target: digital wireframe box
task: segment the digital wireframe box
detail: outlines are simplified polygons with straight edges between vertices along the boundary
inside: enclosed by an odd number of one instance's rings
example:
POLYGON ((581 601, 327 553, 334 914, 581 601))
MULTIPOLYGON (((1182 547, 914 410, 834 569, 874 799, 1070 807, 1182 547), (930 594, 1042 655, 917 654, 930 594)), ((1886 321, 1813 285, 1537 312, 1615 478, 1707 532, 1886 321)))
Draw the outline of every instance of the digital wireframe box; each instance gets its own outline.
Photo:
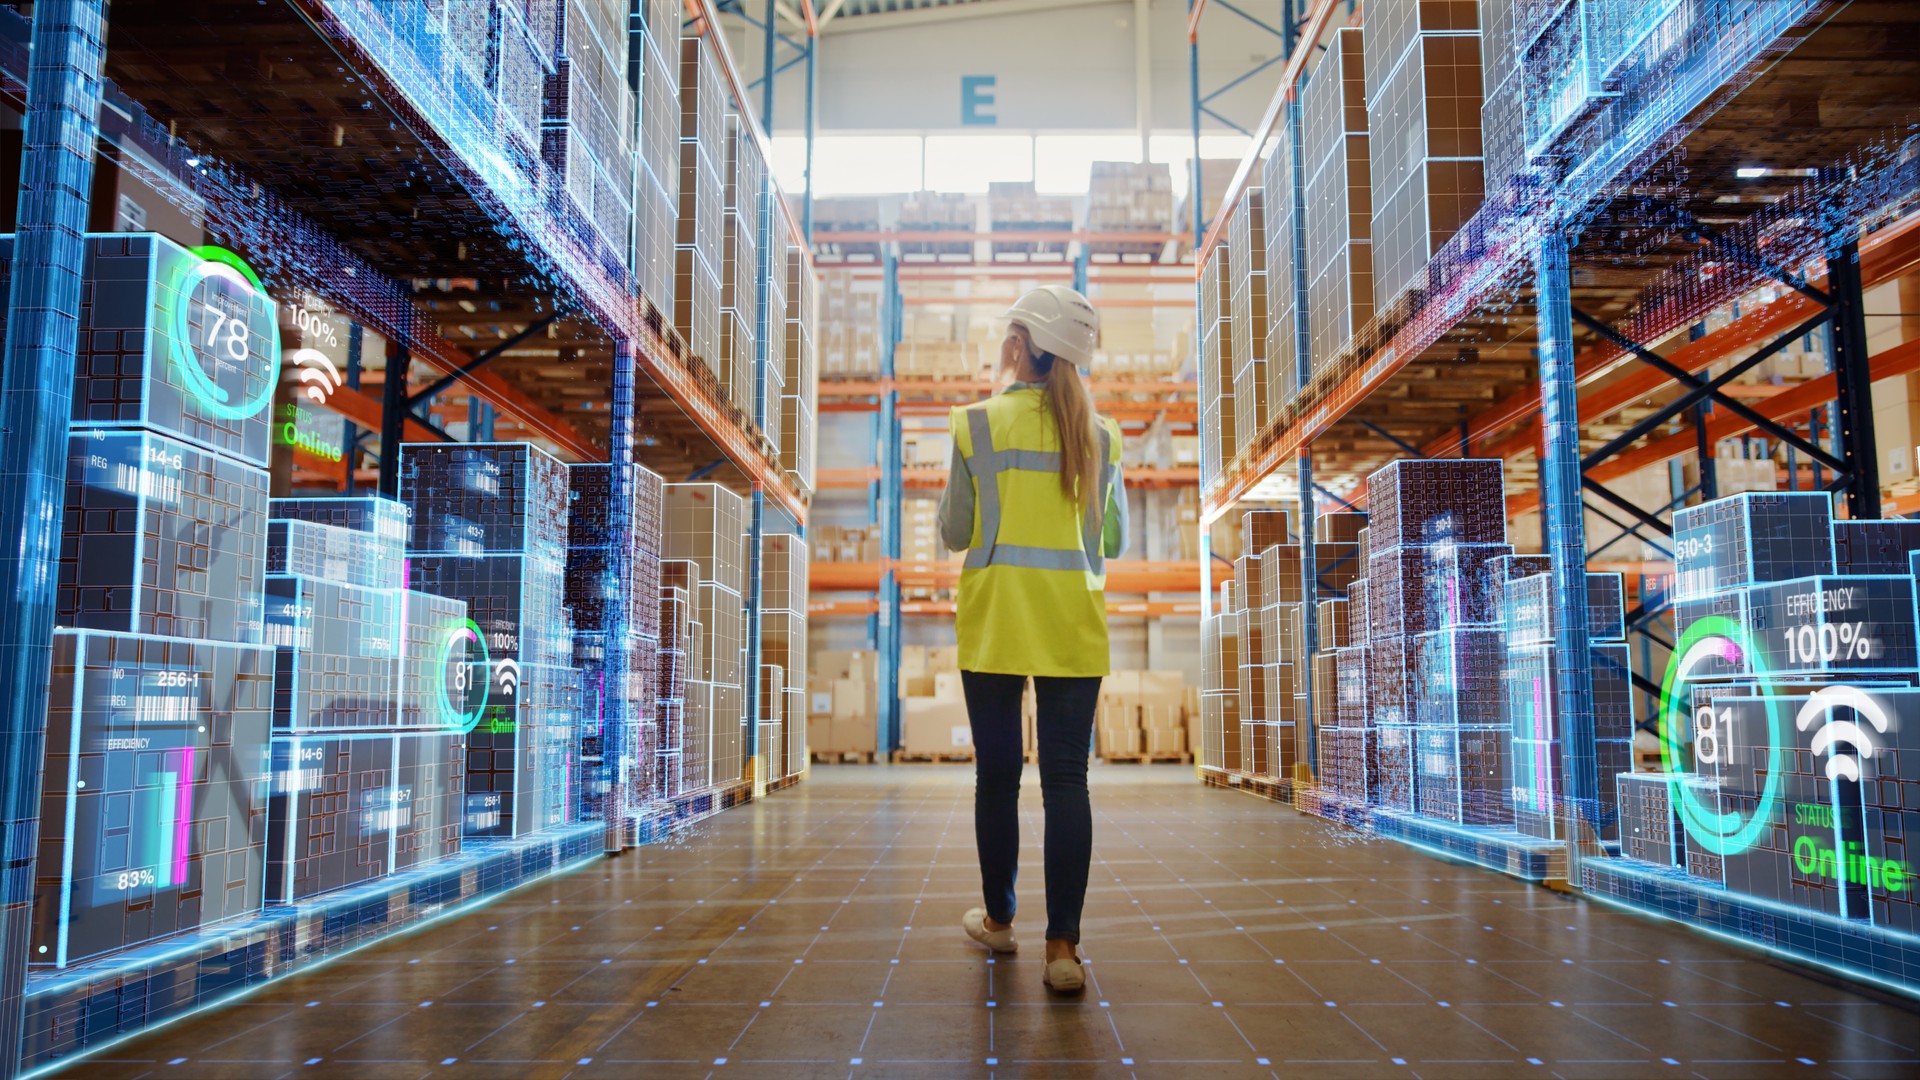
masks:
POLYGON ((32 963, 61 967, 259 911, 262 904, 268 799, 272 650, 266 647, 63 629, 55 630, 34 915, 32 963))
POLYGON ((464 784, 464 737, 453 731, 275 735, 266 889, 267 902, 296 901, 446 857, 459 851, 464 784))
POLYGON ((537 447, 522 443, 452 444, 409 444, 401 448, 400 498, 412 512, 412 533, 406 550, 411 554, 466 555, 513 555, 545 553, 561 558, 568 543, 569 467, 537 447))
MULTIPOLYGON (((266 466, 270 450, 270 411, 282 357, 277 305, 247 271, 222 251, 209 258, 151 233, 112 233, 85 236, 85 256, 71 421, 75 428, 147 428, 256 466, 266 466)), ((13 237, 0 237, 0 291, 10 285, 13 237)))
POLYGON ((1675 601, 1712 599, 1739 587, 1833 573, 1834 548, 1830 496, 1823 492, 1748 492, 1676 510, 1673 519, 1676 572, 1675 601))
POLYGON ((265 471, 164 435, 140 430, 95 429, 70 435, 56 625, 85 629, 250 643, 262 641, 268 477, 265 471))

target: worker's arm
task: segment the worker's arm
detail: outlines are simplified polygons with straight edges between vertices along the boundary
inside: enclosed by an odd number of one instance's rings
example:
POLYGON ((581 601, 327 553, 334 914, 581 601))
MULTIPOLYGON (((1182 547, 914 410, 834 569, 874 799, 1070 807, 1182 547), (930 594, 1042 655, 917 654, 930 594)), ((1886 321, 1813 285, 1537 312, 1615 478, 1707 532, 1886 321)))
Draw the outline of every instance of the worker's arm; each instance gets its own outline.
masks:
POLYGON ((1117 558, 1125 553, 1130 532, 1128 501, 1121 466, 1115 463, 1113 479, 1108 492, 1108 504, 1105 509, 1102 542, 1104 558, 1117 558))
POLYGON ((964 551, 970 546, 974 525, 975 493, 972 475, 958 444, 953 447, 947 484, 939 502, 937 518, 942 542, 950 551, 964 551))

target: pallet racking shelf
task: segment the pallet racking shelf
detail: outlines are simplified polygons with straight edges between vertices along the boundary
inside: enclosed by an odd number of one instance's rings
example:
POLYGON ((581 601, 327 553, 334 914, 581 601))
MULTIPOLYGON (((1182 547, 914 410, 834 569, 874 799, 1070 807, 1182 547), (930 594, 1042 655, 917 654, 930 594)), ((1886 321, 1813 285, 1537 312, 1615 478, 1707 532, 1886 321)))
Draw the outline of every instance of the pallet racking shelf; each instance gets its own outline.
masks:
MULTIPOLYGON (((1504 462, 1508 517, 1539 514, 1554 610, 1584 610, 1590 571, 1625 575, 1626 625, 1643 667, 1670 647, 1675 509, 1716 495, 1715 447, 1726 439, 1759 439, 1787 456, 1766 478, 1787 490, 1841 492, 1850 519, 1920 510, 1911 483, 1883 486, 1869 385, 1920 371, 1920 341, 1881 346, 1867 337, 1863 293, 1920 271, 1920 170, 1911 153, 1920 62, 1879 43, 1920 27, 1913 6, 1858 0, 1608 4, 1605 32, 1630 31, 1603 57, 1604 41, 1546 36, 1573 24, 1599 36, 1599 4, 1479 5, 1484 69, 1486 190, 1397 296, 1378 297, 1374 317, 1329 356, 1312 353, 1301 330, 1298 380, 1256 425, 1202 464, 1202 534, 1256 495, 1282 490, 1304 538, 1327 510, 1367 508, 1367 475, 1399 458, 1495 458, 1504 462), (1819 338, 1828 369, 1753 384, 1734 381, 1769 358, 1819 338), (1671 466, 1671 502, 1651 506, 1609 486, 1663 464, 1671 466), (1580 77, 1550 93, 1519 80, 1550 69, 1549 57, 1580 77), (1606 521, 1613 539, 1588 546, 1591 521, 1606 521), (1639 559, 1613 547, 1624 538, 1645 549, 1639 559), (1697 475, 1683 475, 1678 458, 1698 458, 1697 475)), ((1859 963, 1880 938, 1855 926, 1769 910, 1680 881, 1642 880, 1578 835, 1520 876, 1546 877, 1674 919, 1698 908, 1712 925, 1742 925, 1797 959, 1913 990, 1910 939, 1887 962, 1859 963)), ((1270 159, 1299 160, 1304 93, 1342 29, 1389 33, 1396 15, 1424 19, 1427 9, 1320 0, 1288 34, 1287 59, 1276 91, 1210 225, 1195 214, 1196 281, 1219 263, 1243 201, 1270 159)), ((1597 806, 1603 774, 1594 757, 1594 711, 1584 662, 1590 641, 1577 619, 1555 621, 1552 701, 1563 732, 1565 799, 1575 806, 1597 806)), ((1292 779, 1204 776, 1363 825, 1412 844, 1514 872, 1507 855, 1470 851, 1484 836, 1454 841, 1396 812, 1356 817, 1303 766, 1292 779)), ((1646 720, 1663 692, 1645 670, 1632 676, 1636 713, 1646 720)), ((1217 616, 1213 560, 1203 555, 1205 619, 1217 616)), ((1207 2, 1194 0, 1188 30, 1196 44, 1207 2)), ((1305 725, 1322 719, 1307 680, 1305 725)), ((1194 137, 1203 113, 1195 62, 1194 137)), ((1311 618, 1304 634, 1309 665, 1317 650, 1311 618)), ((1202 363, 1201 386, 1221 382, 1202 363)))
MULTIPOLYGON (((765 412, 769 339, 786 328, 766 302, 770 277, 787 272, 790 246, 810 273, 810 198, 795 213, 769 173, 758 186, 760 296, 753 407, 732 400, 642 284, 639 257, 558 196, 541 143, 541 74, 515 69, 534 130, 512 129, 490 83, 448 91, 414 52, 408 15, 451 19, 450 5, 369 4, 356 0, 217 1, 179 10, 87 0, 49 0, 26 14, 0 11, 0 99, 25 118, 29 136, 56 134, 34 151, 62 177, 19 231, 145 232, 148 213, 230 249, 281 294, 316 299, 351 326, 343 383, 315 407, 343 424, 343 461, 296 449, 289 483, 300 491, 396 490, 401 443, 524 439, 576 464, 631 459, 680 480, 704 475, 752 498, 751 551, 781 517, 804 535, 812 486, 784 467, 765 412), (386 364, 362 363, 361 336, 387 341, 386 364), (354 467, 361 438, 377 439, 378 470, 354 467), (115 188, 139 195, 133 218, 116 219, 115 188)), ((301 966, 685 823, 770 790, 765 775, 675 797, 619 829, 601 821, 557 831, 521 848, 475 843, 470 858, 262 923, 254 940, 228 929, 22 987, 29 944, 17 930, 0 935, 0 963, 17 977, 0 981, 0 1040, 24 1055, 0 1055, 0 1077, 184 1014, 301 966), (20 1038, 23 1001, 35 1016, 36 1036, 20 1038)), ((635 1, 612 16, 622 58, 653 34, 702 36, 714 53, 745 135, 768 161, 771 92, 757 106, 731 57, 714 0, 635 1)), ((47 699, 24 690, 11 705, 4 743, 10 758, 37 761, 47 699)), ((6 857, 19 869, 4 901, 22 911, 34 885, 31 828, 11 830, 6 857)), ((2 654, 23 688, 47 669, 45 643, 10 631, 2 654)), ((0 795, 14 824, 35 820, 39 771, 21 769, 0 795)), ((9 457, 40 495, 62 483, 43 454, 16 440, 9 457)), ((478 4, 487 56, 520 6, 478 4)), ((611 487, 620 564, 626 548, 628 473, 616 469, 611 487)), ((758 563, 747 598, 748 659, 759 664, 758 563)), ((9 580, 52 578, 31 550, 5 565, 9 580)), ((808 31, 799 43, 777 34, 814 66, 814 0, 798 0, 808 31)), ((746 754, 755 755, 758 679, 747 678, 746 754)), ((20 255, 22 275, 43 276, 50 252, 36 247, 20 255)), ((64 395, 33 403, 44 429, 68 408, 64 395)), ((28 402, 32 365, 17 366, 9 401, 28 402)), ((641 59, 631 59, 625 90, 635 93, 641 59)), ((78 260, 63 257, 54 276, 77 274, 78 260)), ((624 633, 621 614, 599 629, 624 633)), ((609 660, 612 682, 629 673, 609 660)))
MULTIPOLYGON (((879 561, 815 563, 810 581, 810 615, 823 618, 862 618, 868 620, 868 641, 880 653, 879 744, 883 750, 897 746, 899 736, 897 666, 905 618, 953 616, 951 599, 907 599, 906 590, 951 590, 957 583, 958 565, 902 561, 900 507, 910 493, 924 497, 945 489, 947 466, 903 464, 902 437, 916 421, 942 423, 949 410, 995 392, 991 379, 897 375, 893 364, 908 309, 986 309, 996 314, 1016 299, 1006 279, 1056 281, 1089 290, 1098 306, 1132 310, 1191 309, 1189 299, 1151 296, 1100 297, 1103 286, 1180 285, 1191 272, 1181 246, 1187 235, 1165 230, 1106 231, 1083 228, 1012 230, 879 228, 821 229, 814 236, 816 265, 881 282, 883 335, 877 372, 822 378, 819 391, 820 414, 871 416, 876 426, 874 458, 865 465, 820 469, 816 486, 822 493, 866 490, 869 510, 882 535, 879 561), (985 284, 980 295, 915 295, 915 286, 965 280, 985 284), (907 249, 938 244, 953 246, 947 255, 913 255, 907 249), (1059 249, 1037 254, 1027 250, 1034 245, 1059 249)), ((1099 410, 1134 435, 1157 423, 1182 432, 1198 429, 1194 383, 1183 378, 1096 378, 1088 380, 1099 410)), ((1119 560, 1108 563, 1109 613, 1125 617, 1197 616, 1201 603, 1176 597, 1198 593, 1198 578, 1191 564, 1119 560)), ((1194 489, 1200 480, 1197 466, 1130 466, 1125 473, 1130 490, 1194 489)))

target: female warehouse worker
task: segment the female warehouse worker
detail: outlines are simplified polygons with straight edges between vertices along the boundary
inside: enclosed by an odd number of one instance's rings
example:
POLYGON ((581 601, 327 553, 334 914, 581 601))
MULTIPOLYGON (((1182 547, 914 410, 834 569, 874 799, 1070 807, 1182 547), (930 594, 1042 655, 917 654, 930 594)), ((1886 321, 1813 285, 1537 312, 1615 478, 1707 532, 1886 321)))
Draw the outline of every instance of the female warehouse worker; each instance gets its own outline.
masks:
POLYGON ((1012 953, 1019 830, 1017 802, 1023 763, 1021 708, 1025 683, 1034 678, 1039 762, 1046 819, 1044 851, 1047 912, 1045 984, 1061 993, 1082 990, 1085 979, 1077 953, 1091 851, 1091 815, 1087 787, 1088 751, 1101 679, 1110 672, 1103 561, 1123 552, 1128 507, 1120 479, 1121 435, 1114 421, 1097 416, 1077 368, 1091 363, 1099 317, 1083 295, 1063 286, 1045 286, 1026 293, 1006 315, 1012 322, 1002 346, 1001 368, 1015 380, 1000 395, 951 412, 954 453, 938 519, 946 546, 967 552, 959 584, 957 611, 959 662, 976 754, 975 828, 986 903, 963 916, 966 933, 996 953, 1012 953))

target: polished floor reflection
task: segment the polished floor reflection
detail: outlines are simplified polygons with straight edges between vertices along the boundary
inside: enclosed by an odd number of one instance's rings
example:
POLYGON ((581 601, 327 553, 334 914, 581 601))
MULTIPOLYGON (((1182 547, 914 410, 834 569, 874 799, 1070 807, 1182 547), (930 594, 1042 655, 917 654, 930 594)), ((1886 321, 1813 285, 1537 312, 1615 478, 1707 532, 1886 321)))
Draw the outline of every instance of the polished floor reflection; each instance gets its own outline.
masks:
POLYGON ((978 897, 967 766, 817 767, 809 782, 703 824, 681 841, 648 848, 535 885, 483 909, 366 950, 72 1066, 69 1075, 103 1077, 587 1078, 592 1077, 1891 1077, 1920 1075, 1920 1017, 1696 934, 1353 835, 1252 797, 1199 787, 1188 767, 1095 767, 1095 861, 1085 923, 1090 986, 1082 999, 1055 999, 1041 985, 1040 794, 1028 769, 1029 867, 1020 884, 1025 952, 996 962, 964 937, 957 922, 978 897))

